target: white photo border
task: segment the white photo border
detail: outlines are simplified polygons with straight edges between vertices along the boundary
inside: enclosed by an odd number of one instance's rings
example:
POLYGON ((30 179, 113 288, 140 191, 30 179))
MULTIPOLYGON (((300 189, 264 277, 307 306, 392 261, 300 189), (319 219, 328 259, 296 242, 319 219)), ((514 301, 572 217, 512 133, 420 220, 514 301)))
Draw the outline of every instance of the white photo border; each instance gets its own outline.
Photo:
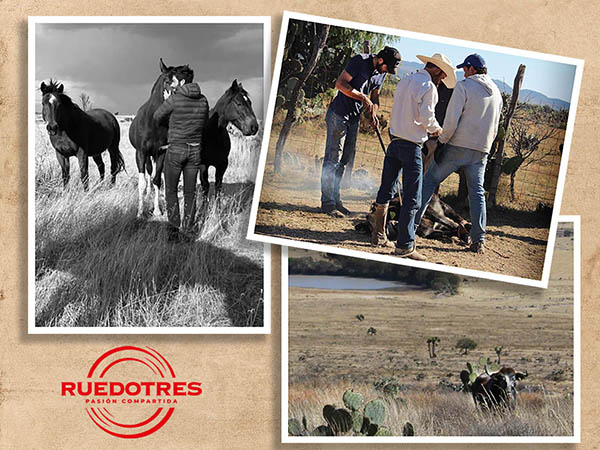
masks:
POLYGON ((288 436, 289 399, 289 344, 288 340, 289 326, 289 319, 288 310, 289 296, 288 247, 282 247, 281 258, 281 369, 281 442, 293 444, 306 443, 333 443, 337 444, 360 443, 444 443, 448 444, 465 443, 581 443, 581 304, 581 227, 580 216, 559 216, 558 222, 573 223, 573 256, 574 260, 573 271, 573 351, 573 371, 574 375, 573 386, 573 399, 574 423, 572 436, 461 436, 423 436, 363 437, 335 436, 331 437, 309 436, 288 436))
POLYGON ((35 47, 36 25, 49 23, 56 24, 219 24, 263 24, 263 95, 264 105, 267 106, 271 71, 271 16, 110 16, 29 16, 28 21, 28 330, 28 334, 98 334, 107 335, 116 334, 145 335, 158 334, 162 335, 189 334, 271 334, 271 245, 264 243, 263 262, 263 327, 35 327, 35 153, 35 47))
POLYGON ((251 211, 247 238, 253 240, 284 246, 288 246, 321 252, 326 252, 383 262, 494 280, 536 287, 547 288, 550 274, 550 268, 563 194, 569 156, 581 84, 584 60, 500 46, 389 28, 287 11, 284 11, 282 21, 265 123, 261 152, 251 211), (410 261, 390 255, 376 254, 284 238, 273 237, 255 233, 256 222, 268 151, 278 86, 289 19, 309 21, 409 38, 435 42, 443 40, 444 44, 466 46, 477 49, 567 64, 576 66, 567 125, 557 184, 554 204, 543 266, 542 275, 540 280, 526 278, 479 270, 448 266, 428 262, 410 261))

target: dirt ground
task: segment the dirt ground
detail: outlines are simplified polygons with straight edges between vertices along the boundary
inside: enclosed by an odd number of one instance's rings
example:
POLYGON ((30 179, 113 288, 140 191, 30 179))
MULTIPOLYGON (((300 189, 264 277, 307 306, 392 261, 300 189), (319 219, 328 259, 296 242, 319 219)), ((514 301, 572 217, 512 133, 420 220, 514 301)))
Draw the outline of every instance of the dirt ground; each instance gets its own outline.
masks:
MULTIPOLYGON (((429 289, 408 288, 389 290, 358 291, 297 288, 289 289, 289 384, 312 385, 339 380, 371 384, 383 377, 394 377, 406 386, 425 389, 438 386, 442 379, 460 385, 459 372, 466 368, 466 361, 477 362, 480 356, 496 360, 495 346, 503 346, 502 364, 530 374, 522 383, 524 388, 536 393, 543 389, 546 393, 569 394, 573 389, 573 237, 559 235, 553 260, 549 289, 526 287, 488 280, 469 278, 462 281, 458 295, 449 297, 439 296, 429 289), (478 343, 477 348, 465 356, 454 346, 460 337, 469 337, 478 343), (440 338, 436 358, 429 358, 426 340, 433 335, 440 338), (376 335, 368 335, 369 326, 376 329, 376 335), (363 321, 356 320, 359 313, 365 317, 363 321)), ((308 256, 305 250, 290 249, 290 257, 308 256)))
MULTIPOLYGON (((354 213, 354 217, 335 218, 320 211, 320 183, 317 169, 309 163, 304 164, 292 161, 296 167, 285 166, 281 175, 265 172, 256 222, 255 233, 268 236, 315 243, 339 248, 356 250, 368 253, 392 254, 393 248, 375 248, 370 245, 370 236, 356 231, 354 226, 364 219, 376 195, 377 184, 369 180, 363 180, 350 188, 342 189, 342 200, 345 206, 354 213)), ((499 208, 494 211, 488 211, 486 244, 487 252, 483 255, 473 253, 456 239, 442 241, 417 237, 417 245, 420 253, 427 257, 428 262, 537 280, 541 279, 549 231, 548 223, 534 212, 499 208)), ((469 218, 468 208, 457 210, 464 218, 469 218)))

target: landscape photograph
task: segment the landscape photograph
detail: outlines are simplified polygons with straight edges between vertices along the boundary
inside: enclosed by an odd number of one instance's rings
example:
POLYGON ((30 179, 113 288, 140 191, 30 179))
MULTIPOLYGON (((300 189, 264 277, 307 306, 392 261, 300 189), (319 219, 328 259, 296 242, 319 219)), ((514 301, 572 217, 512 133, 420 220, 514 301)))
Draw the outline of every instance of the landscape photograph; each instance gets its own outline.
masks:
POLYGON ((536 442, 573 442, 579 431, 578 342, 578 240, 576 223, 559 222, 549 286, 544 289, 393 265, 297 249, 289 249, 287 270, 288 288, 282 307, 287 314, 287 334, 282 331, 284 403, 282 425, 284 442, 410 442, 412 438, 422 442, 443 437, 477 440, 483 437, 490 443, 496 438, 518 442, 521 437, 536 438, 536 442))

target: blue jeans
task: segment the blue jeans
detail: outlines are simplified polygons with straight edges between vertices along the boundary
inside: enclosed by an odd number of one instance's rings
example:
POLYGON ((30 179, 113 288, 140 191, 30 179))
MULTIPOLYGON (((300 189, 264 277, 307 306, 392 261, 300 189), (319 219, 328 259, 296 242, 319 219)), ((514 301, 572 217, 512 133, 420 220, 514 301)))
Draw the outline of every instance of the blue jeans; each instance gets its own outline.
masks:
POLYGON ((170 144, 166 153, 164 170, 165 180, 165 198, 167 206, 167 214, 170 225, 175 228, 181 227, 184 231, 191 231, 195 215, 196 205, 196 187, 197 177, 201 161, 201 146, 188 144, 170 144), (184 216, 183 221, 180 220, 180 210, 178 196, 178 183, 183 172, 184 216))
POLYGON ((327 135, 325 152, 321 175, 321 203, 322 207, 331 206, 335 206, 341 203, 340 194, 340 187, 346 164, 353 160, 355 155, 359 124, 359 120, 349 121, 338 115, 329 109, 326 115, 327 135))
POLYGON ((422 154, 421 145, 400 139, 395 139, 389 144, 384 161, 381 183, 376 200, 376 204, 387 204, 392 198, 399 172, 402 168, 402 183, 403 189, 402 204, 398 219, 398 236, 396 244, 396 248, 407 249, 413 248, 415 237, 415 218, 420 206, 422 185, 422 154))
POLYGON ((463 169, 466 177, 469 199, 470 213, 472 225, 471 238, 473 243, 484 241, 486 224, 486 209, 484 183, 484 177, 488 154, 466 148, 448 145, 439 164, 433 161, 424 177, 423 186, 422 204, 417 215, 416 224, 418 226, 437 186, 451 174, 459 169, 463 169))

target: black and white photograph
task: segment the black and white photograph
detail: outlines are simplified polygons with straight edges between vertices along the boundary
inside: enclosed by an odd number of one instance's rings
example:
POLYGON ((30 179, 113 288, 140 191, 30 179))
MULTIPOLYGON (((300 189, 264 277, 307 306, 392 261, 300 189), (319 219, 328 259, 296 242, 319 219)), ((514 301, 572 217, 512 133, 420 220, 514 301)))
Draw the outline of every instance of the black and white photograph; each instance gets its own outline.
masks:
POLYGON ((270 70, 270 17, 29 17, 29 333, 270 333, 270 246, 245 239, 263 131, 263 121, 270 70))
POLYGON ((263 242, 492 279, 540 287, 547 286, 583 69, 583 60, 513 48, 286 11, 283 17, 248 237, 263 242))

